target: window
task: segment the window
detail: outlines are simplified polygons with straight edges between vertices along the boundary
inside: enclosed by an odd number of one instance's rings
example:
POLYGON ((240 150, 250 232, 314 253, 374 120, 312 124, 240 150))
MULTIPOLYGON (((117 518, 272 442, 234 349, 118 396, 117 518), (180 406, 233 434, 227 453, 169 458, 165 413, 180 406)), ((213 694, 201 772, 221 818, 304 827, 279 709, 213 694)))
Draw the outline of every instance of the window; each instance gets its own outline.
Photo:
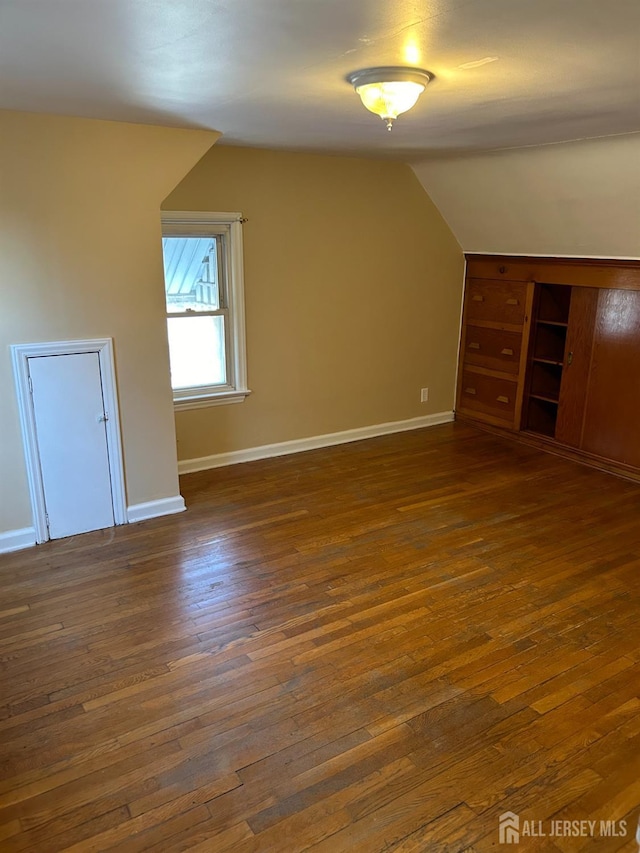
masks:
POLYGON ((172 389, 177 410, 241 401, 250 393, 246 385, 242 241, 241 213, 198 213, 162 212, 164 273, 172 389))

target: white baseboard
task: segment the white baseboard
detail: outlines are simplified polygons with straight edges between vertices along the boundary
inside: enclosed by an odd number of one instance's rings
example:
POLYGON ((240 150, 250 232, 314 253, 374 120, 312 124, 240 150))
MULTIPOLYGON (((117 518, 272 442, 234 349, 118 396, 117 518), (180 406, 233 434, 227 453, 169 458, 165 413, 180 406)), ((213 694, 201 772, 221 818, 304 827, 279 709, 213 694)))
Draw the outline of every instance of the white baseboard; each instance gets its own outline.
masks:
POLYGON ((184 499, 179 495, 173 497, 131 505, 127 509, 127 518, 129 523, 133 523, 161 516, 183 512, 186 508, 184 499))
POLYGON ((19 550, 30 547, 35 546, 36 540, 35 529, 31 527, 26 528, 11 530, 0 534, 0 553, 6 553, 19 550))
MULTIPOLYGON (((127 522, 132 523, 156 517, 182 512, 186 509, 184 500, 181 495, 169 498, 132 505, 127 508, 127 522)), ((36 536, 34 527, 29 527, 0 533, 0 554, 19 550, 35 546, 36 542, 36 536)))
POLYGON ((422 428, 451 422, 455 419, 453 411, 449 411, 405 420, 373 425, 344 431, 260 446, 252 448, 179 461, 178 468, 180 474, 184 474, 256 460, 301 452, 314 449, 371 438, 383 435, 422 428))

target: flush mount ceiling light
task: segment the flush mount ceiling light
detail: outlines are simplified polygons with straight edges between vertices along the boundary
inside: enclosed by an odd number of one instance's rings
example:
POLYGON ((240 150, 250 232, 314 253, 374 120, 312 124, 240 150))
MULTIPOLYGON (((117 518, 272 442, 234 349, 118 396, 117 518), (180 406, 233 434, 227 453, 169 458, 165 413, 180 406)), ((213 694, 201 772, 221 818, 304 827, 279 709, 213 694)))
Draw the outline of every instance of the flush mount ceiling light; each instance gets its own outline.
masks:
POLYGON ((346 78, 354 87, 366 108, 386 121, 387 130, 392 130, 393 122, 398 116, 414 106, 417 100, 434 76, 431 72, 419 68, 396 66, 363 69, 350 73, 346 78))

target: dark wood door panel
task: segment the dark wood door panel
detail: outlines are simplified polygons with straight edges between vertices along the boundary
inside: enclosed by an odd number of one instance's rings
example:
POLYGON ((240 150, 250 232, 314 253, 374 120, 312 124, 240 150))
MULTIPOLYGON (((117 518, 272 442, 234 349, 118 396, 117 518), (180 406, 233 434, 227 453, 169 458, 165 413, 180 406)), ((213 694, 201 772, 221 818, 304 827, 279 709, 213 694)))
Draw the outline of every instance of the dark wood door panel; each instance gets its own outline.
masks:
POLYGON ((598 299, 600 291, 596 288, 572 287, 567 334, 563 365, 558 414, 555 436, 557 440, 574 447, 581 446, 585 407, 591 362, 592 349, 598 299))
POLYGON ((596 320, 588 395, 586 403, 582 449, 595 454, 640 468, 640 291, 600 290, 596 320))

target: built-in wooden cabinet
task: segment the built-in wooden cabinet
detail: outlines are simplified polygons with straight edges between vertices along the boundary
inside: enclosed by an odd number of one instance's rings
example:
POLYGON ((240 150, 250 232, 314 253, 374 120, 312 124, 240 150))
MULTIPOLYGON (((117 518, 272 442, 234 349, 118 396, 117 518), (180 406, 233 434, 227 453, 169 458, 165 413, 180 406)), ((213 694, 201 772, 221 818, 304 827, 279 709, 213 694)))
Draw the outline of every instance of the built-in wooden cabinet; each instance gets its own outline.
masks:
POLYGON ((457 416, 546 448, 640 480, 640 262, 524 258, 468 255, 456 409, 457 416))

